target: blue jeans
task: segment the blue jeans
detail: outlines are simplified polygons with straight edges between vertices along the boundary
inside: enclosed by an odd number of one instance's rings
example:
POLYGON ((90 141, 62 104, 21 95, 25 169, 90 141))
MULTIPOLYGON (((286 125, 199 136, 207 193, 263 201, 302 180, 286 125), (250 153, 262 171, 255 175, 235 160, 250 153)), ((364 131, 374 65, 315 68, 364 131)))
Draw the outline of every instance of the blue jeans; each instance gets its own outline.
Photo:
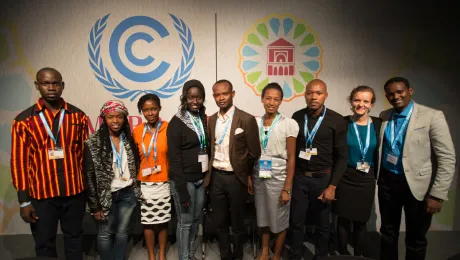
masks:
POLYGON ((135 195, 131 187, 128 187, 112 193, 112 203, 110 212, 104 221, 99 223, 97 239, 98 250, 100 255, 101 260, 121 260, 125 259, 126 251, 129 238, 128 230, 129 231, 131 216, 135 209, 137 202, 135 195))
POLYGON ((174 201, 178 222, 176 233, 179 255, 179 260, 189 260, 189 257, 192 257, 194 253, 194 244, 202 217, 204 202, 204 198, 205 192, 203 184, 204 180, 201 180, 193 182, 187 182, 187 189, 190 195, 190 204, 187 208, 180 204, 180 200, 178 192, 176 190, 175 182, 170 180, 171 187, 171 191, 174 201))

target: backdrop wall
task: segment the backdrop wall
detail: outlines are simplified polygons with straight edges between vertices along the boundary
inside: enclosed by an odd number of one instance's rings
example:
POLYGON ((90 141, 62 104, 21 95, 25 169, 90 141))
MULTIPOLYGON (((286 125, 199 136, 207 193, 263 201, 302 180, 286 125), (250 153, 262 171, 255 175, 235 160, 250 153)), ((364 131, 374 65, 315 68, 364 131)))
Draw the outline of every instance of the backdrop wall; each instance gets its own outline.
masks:
MULTIPOLYGON (((458 151, 460 123, 456 118, 460 110, 458 106, 459 91, 453 83, 458 81, 458 41, 455 36, 456 29, 453 24, 453 7, 421 1, 415 6, 412 2, 326 1, 261 1, 162 0, 112 1, 29 1, 21 0, 2 3, 0 14, 0 169, 0 234, 30 233, 29 228, 19 217, 16 193, 10 181, 10 124, 18 113, 34 103, 39 96, 33 84, 36 71, 43 67, 54 67, 61 72, 66 83, 63 97, 87 113, 90 119, 90 133, 94 132, 100 124, 97 119, 99 108, 108 99, 122 99, 129 108, 131 125, 135 126, 143 121, 136 108, 138 97, 146 92, 157 93, 162 99, 161 117, 168 121, 177 111, 182 84, 188 79, 199 79, 205 85, 207 93, 206 105, 208 116, 217 111, 212 95, 211 87, 215 80, 225 78, 232 82, 236 91, 235 105, 255 115, 264 114, 259 92, 266 83, 275 81, 282 85, 286 96, 280 110, 287 116, 306 106, 303 94, 306 82, 319 77, 327 83, 329 92, 327 107, 345 115, 350 113, 347 97, 351 89, 359 85, 368 85, 376 89, 377 102, 372 112, 376 116, 389 105, 384 99, 383 85, 386 80, 396 75, 407 77, 415 89, 414 100, 445 112, 458 151)), ((432 230, 460 230, 460 202, 456 176, 442 212, 434 217, 432 230)), ((379 225, 378 206, 369 226, 375 230, 379 225)))

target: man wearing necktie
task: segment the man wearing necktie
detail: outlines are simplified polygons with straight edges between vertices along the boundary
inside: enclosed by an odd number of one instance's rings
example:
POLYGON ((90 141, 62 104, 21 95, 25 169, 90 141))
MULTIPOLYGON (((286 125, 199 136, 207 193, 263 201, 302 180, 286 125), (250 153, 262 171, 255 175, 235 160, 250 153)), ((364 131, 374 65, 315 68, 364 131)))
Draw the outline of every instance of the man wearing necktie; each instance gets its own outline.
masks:
POLYGON ((421 105, 412 101, 413 90, 406 78, 396 77, 387 81, 384 86, 386 97, 393 108, 384 111, 379 115, 383 122, 380 137, 382 145, 379 152, 381 165, 378 175, 378 193, 381 218, 381 248, 380 259, 398 260, 398 240, 402 211, 404 207, 406 224, 406 259, 425 259, 427 244, 426 235, 431 223, 432 215, 441 211, 443 201, 447 199, 448 190, 453 179, 455 168, 455 152, 448 125, 444 116, 443 112, 421 105))

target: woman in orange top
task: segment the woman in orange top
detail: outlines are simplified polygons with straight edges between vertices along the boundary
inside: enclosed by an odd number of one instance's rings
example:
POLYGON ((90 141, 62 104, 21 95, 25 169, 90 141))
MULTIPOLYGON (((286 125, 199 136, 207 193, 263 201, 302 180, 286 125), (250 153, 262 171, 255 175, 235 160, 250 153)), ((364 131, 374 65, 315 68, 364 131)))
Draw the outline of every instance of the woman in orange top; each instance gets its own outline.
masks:
POLYGON ((140 158, 141 162, 138 177, 141 182, 141 190, 146 201, 141 204, 141 222, 144 226, 144 233, 146 245, 148 250, 149 260, 155 259, 155 253, 154 249, 155 239, 155 233, 157 233, 159 241, 159 260, 166 260, 165 248, 167 241, 167 224, 171 218, 170 186, 168 180, 167 140, 166 133, 168 122, 162 120, 159 115, 161 110, 160 98, 154 94, 146 94, 140 98, 137 105, 139 112, 143 114, 147 122, 139 125, 133 130, 133 137, 140 153, 140 158))

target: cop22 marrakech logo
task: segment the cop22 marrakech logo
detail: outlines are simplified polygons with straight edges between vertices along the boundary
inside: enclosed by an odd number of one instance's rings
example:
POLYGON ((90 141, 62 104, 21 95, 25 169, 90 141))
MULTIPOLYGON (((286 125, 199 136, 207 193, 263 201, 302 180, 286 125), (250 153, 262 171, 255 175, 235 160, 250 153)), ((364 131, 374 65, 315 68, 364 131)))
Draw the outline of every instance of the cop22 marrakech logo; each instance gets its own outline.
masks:
POLYGON ((104 60, 101 56, 101 40, 105 31, 110 14, 108 14, 97 20, 90 32, 88 47, 89 55, 89 63, 97 80, 101 83, 104 88, 117 98, 123 99, 128 98, 132 101, 138 96, 144 93, 153 93, 157 95, 161 98, 168 98, 175 94, 189 77, 195 61, 195 46, 190 29, 183 20, 169 13, 181 43, 182 57, 178 66, 170 78, 158 88, 154 89, 150 89, 152 84, 149 84, 149 89, 136 89, 132 86, 139 86, 143 83, 150 83, 165 75, 172 65, 164 61, 159 62, 149 55, 144 55, 145 57, 136 56, 132 46, 137 42, 143 42, 149 44, 154 41, 154 36, 145 32, 137 32, 133 27, 146 28, 154 31, 160 38, 164 38, 170 35, 166 27, 161 23, 153 18, 145 16, 133 16, 124 20, 117 25, 111 34, 108 47, 108 51, 114 68, 125 78, 117 80, 104 64, 104 60), (122 84, 121 81, 125 82, 128 80, 135 83, 122 84), (127 38, 126 34, 130 34, 127 38))
POLYGON ((310 28, 306 22, 298 19, 291 15, 281 15, 273 14, 258 21, 244 34, 243 41, 238 51, 239 57, 239 67, 246 85, 253 89, 256 95, 260 96, 263 88, 270 82, 277 82, 282 86, 284 94, 284 101, 290 101, 295 98, 303 95, 307 83, 318 76, 322 68, 322 56, 323 52, 316 33, 310 28))

